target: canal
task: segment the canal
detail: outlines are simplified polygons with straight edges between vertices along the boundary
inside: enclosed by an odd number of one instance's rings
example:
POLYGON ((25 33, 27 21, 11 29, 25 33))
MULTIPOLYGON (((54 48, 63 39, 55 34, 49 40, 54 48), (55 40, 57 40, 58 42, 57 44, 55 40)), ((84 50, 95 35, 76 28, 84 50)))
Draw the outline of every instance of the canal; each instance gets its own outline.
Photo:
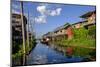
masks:
POLYGON ((73 56, 70 58, 66 56, 61 52, 60 52, 49 46, 45 44, 43 44, 39 42, 38 42, 36 46, 31 52, 28 56, 27 61, 27 65, 32 65, 43 64, 47 64, 60 63, 64 63, 75 62, 79 62, 83 60, 81 57, 77 57, 73 56))

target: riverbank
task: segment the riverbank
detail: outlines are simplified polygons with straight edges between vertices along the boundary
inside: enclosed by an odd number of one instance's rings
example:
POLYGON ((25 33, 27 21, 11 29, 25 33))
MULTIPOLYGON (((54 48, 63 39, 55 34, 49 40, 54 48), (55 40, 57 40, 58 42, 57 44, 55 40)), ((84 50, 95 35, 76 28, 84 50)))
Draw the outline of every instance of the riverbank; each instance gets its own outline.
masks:
MULTIPOLYGON (((23 56, 24 54, 23 54, 22 44, 17 44, 19 46, 18 52, 15 53, 14 54, 12 54, 12 66, 18 66, 23 64, 23 56)), ((27 60, 27 55, 29 55, 31 52, 35 48, 36 45, 36 40, 33 38, 32 41, 31 40, 29 46, 27 45, 27 43, 26 43, 26 47, 25 50, 26 50, 26 53, 25 53, 25 64, 27 60)), ((28 42, 26 41, 26 42, 28 42)))
POLYGON ((72 55, 76 56, 80 56, 89 58, 90 60, 94 59, 92 60, 96 60, 96 38, 94 37, 96 37, 94 33, 96 29, 95 30, 95 26, 93 26, 89 29, 82 28, 78 29, 73 29, 74 33, 74 37, 72 39, 68 40, 69 39, 64 39, 64 38, 53 41, 49 41, 49 44, 53 44, 57 47, 54 48, 57 49, 57 50, 65 53, 66 56, 66 52, 68 49, 66 48, 71 47, 69 48, 73 49, 73 54, 72 55))

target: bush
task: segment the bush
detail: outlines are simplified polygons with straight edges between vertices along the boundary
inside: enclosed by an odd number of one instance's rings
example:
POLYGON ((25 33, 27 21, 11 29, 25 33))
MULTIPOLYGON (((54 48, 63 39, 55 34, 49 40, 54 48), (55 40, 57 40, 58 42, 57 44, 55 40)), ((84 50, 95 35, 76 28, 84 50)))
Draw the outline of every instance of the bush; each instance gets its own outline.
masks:
POLYGON ((20 44, 19 44, 14 41, 13 40, 12 47, 12 52, 13 54, 17 53, 20 49, 20 44))
POLYGON ((88 32, 89 36, 94 37, 95 39, 96 35, 96 26, 95 25, 90 27, 89 26, 88 32))
POLYGON ((76 39, 87 38, 88 34, 88 30, 84 28, 79 28, 81 29, 74 29, 74 39, 76 39))
MULTIPOLYGON (((96 42, 95 38, 91 38, 91 36, 89 34, 89 30, 84 28, 79 28, 81 29, 73 29, 74 33, 74 36, 71 40, 63 39, 59 42, 57 41, 54 43, 59 44, 62 46, 77 46, 90 47, 95 47, 95 42, 96 44, 95 40, 96 42)), ((94 29, 94 28, 93 27, 93 29, 94 29)), ((93 31, 92 30, 92 32, 93 32, 93 31)), ((94 35, 94 34, 93 33, 93 35, 94 35)))

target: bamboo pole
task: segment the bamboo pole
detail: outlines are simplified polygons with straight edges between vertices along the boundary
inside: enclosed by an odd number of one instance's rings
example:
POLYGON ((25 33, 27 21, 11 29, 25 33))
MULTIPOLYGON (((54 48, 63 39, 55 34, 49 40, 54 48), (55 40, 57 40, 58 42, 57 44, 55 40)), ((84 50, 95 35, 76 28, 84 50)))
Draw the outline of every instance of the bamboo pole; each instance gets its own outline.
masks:
MULTIPOLYGON (((32 22, 30 20, 31 30, 31 31, 33 35, 32 36, 31 34, 31 42, 33 40, 33 36, 35 34, 33 34, 34 32, 32 25, 32 22)), ((34 22, 33 21, 33 23, 34 23, 34 22)))
POLYGON ((29 43, 30 45, 29 41, 30 43, 29 38, 29 10, 28 13, 28 17, 27 28, 27 39, 28 51, 29 54, 29 46, 30 48, 29 43))
POLYGON ((23 65, 25 65, 25 52, 26 54, 25 47, 25 31, 23 18, 23 2, 21 0, 20 4, 21 12, 21 16, 22 28, 22 32, 23 44, 23 65))
POLYGON ((31 33, 32 31, 31 38, 31 43, 33 39, 32 37, 34 36, 32 36, 33 32, 32 23, 30 21, 31 27, 31 33))

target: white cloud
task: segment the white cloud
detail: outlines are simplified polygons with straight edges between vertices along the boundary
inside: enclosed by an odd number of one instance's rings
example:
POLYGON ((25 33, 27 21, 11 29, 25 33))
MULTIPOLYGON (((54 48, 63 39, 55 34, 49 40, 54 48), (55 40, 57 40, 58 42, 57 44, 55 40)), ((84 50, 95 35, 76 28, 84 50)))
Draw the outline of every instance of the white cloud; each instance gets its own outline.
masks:
POLYGON ((38 10, 42 15, 45 14, 46 10, 46 6, 38 6, 37 8, 37 12, 38 10))
POLYGON ((37 6, 37 10, 41 15, 37 17, 35 17, 35 22, 40 23, 46 23, 47 16, 56 16, 60 15, 62 9, 61 8, 57 8, 53 10, 49 9, 47 9, 47 6, 43 5, 39 6, 37 6))
POLYGON ((58 8, 56 9, 57 15, 60 15, 62 9, 61 8, 58 8))
POLYGON ((46 17, 47 19, 46 14, 47 11, 46 6, 41 5, 43 6, 39 6, 38 5, 37 10, 41 15, 37 17, 36 16, 34 20, 35 22, 36 23, 46 23, 46 17))
POLYGON ((50 12, 48 14, 51 16, 56 16, 60 15, 62 9, 60 8, 55 9, 57 10, 50 10, 50 12))
POLYGON ((34 19, 36 23, 46 23, 46 16, 37 16, 39 17, 35 17, 35 19, 34 19))
POLYGON ((57 14, 55 10, 51 10, 53 11, 50 11, 50 13, 47 13, 51 16, 56 16, 56 14, 57 14))
POLYGON ((38 6, 37 9, 38 13, 39 11, 41 15, 45 15, 49 16, 47 15, 51 16, 55 16, 60 15, 62 9, 61 8, 57 8, 54 10, 47 9, 46 6, 41 5, 43 6, 38 6))

